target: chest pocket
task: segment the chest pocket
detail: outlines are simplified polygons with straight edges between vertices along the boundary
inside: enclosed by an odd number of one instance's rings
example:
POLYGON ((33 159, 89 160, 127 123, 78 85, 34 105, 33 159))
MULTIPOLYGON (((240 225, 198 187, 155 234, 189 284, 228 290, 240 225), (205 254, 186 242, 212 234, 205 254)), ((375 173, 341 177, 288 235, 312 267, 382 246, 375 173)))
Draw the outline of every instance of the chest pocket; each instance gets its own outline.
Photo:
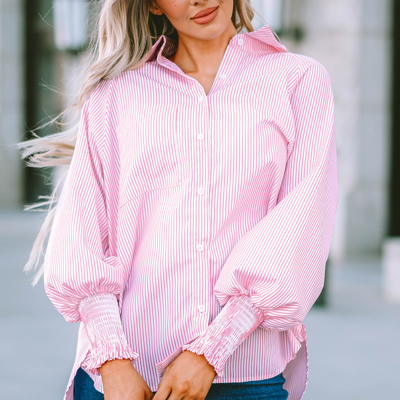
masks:
POLYGON ((177 141, 176 119, 177 113, 177 105, 161 104, 154 106, 147 106, 137 109, 125 116, 117 131, 120 155, 120 194, 119 207, 147 192, 151 191, 180 186, 182 182, 182 163, 177 141))

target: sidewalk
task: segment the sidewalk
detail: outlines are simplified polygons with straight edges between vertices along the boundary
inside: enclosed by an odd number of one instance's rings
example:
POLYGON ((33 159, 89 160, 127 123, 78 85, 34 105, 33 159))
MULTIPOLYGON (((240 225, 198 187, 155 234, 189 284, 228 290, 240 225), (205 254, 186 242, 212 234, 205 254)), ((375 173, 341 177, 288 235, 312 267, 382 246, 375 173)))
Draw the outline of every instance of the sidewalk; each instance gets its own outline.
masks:
POLYGON ((400 305, 389 305, 382 300, 380 280, 380 260, 364 260, 366 261, 351 262, 341 265, 334 265, 330 268, 329 301, 328 307, 323 309, 313 308, 304 321, 307 329, 309 344, 309 383, 304 400, 369 400, 400 399, 398 388, 400 380, 400 344, 399 340, 400 324, 400 305))
MULTIPOLYGON (((309 383, 304 400, 367 400, 400 399, 397 386, 400 379, 400 305, 389 305, 382 300, 380 292, 380 260, 352 261, 342 265, 330 265, 328 293, 329 303, 328 308, 313 308, 305 320, 309 340, 310 370, 309 383)), ((36 212, 10 212, 0 211, 0 262, 1 268, 0 291, 1 295, 0 310, 0 356, 3 361, 0 365, 0 386, 2 390, 2 398, 16 400, 61 400, 74 360, 78 324, 68 324, 45 296, 42 279, 34 289, 29 284, 34 274, 27 276, 21 271, 27 260, 43 216, 36 212)))

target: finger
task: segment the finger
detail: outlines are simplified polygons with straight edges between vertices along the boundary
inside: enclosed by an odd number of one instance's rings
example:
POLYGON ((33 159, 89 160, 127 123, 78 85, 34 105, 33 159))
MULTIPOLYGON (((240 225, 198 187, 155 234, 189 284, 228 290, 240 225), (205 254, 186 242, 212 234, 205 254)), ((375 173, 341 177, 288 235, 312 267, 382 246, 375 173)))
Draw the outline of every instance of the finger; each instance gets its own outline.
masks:
POLYGON ((168 400, 171 400, 167 397, 170 395, 171 391, 171 387, 164 385, 160 385, 154 396, 152 400, 165 400, 168 398, 168 400))
POLYGON ((182 400, 186 397, 176 390, 175 391, 173 387, 168 398, 168 400, 182 400))

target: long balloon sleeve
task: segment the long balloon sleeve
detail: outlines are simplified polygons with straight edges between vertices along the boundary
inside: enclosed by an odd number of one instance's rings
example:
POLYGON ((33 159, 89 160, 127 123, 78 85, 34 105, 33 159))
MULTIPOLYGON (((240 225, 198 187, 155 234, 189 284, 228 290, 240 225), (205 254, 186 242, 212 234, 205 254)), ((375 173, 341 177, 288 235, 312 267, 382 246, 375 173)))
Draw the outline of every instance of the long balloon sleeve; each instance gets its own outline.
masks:
POLYGON ((138 355, 128 345, 122 328, 118 304, 124 289, 129 271, 121 263, 116 255, 117 199, 117 178, 106 184, 104 168, 117 160, 103 159, 101 145, 105 140, 106 135, 112 134, 112 122, 108 118, 110 105, 107 100, 112 83, 102 82, 91 94, 90 98, 84 103, 74 153, 57 208, 45 256, 45 273, 44 278, 46 294, 55 306, 68 322, 83 322, 91 345, 90 354, 84 367, 99 375, 99 368, 105 361, 117 358, 137 359, 138 355))

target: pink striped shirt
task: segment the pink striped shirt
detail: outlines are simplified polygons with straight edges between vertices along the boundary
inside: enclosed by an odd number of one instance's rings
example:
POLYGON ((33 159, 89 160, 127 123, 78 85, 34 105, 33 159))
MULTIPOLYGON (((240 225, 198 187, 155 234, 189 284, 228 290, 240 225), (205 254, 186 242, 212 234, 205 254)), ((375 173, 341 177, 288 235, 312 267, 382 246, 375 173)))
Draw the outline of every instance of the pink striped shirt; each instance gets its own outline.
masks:
POLYGON ((325 267, 331 243, 338 197, 333 94, 329 76, 325 68, 314 59, 289 52, 275 38, 266 24, 256 31, 238 34, 231 38, 208 95, 202 85, 167 58, 177 50, 177 43, 163 35, 154 45, 147 62, 137 69, 124 72, 97 85, 84 105, 73 158, 60 198, 45 256, 45 292, 68 322, 81 322, 76 357, 64 399, 71 400, 75 374, 80 365, 93 378, 97 390, 104 392, 99 367, 107 360, 128 357, 154 393, 166 368, 182 351, 189 350, 205 356, 217 373, 213 383, 250 381, 270 378, 283 372, 290 400, 302 399, 307 382, 308 368, 306 332, 302 322, 323 287, 325 267))

